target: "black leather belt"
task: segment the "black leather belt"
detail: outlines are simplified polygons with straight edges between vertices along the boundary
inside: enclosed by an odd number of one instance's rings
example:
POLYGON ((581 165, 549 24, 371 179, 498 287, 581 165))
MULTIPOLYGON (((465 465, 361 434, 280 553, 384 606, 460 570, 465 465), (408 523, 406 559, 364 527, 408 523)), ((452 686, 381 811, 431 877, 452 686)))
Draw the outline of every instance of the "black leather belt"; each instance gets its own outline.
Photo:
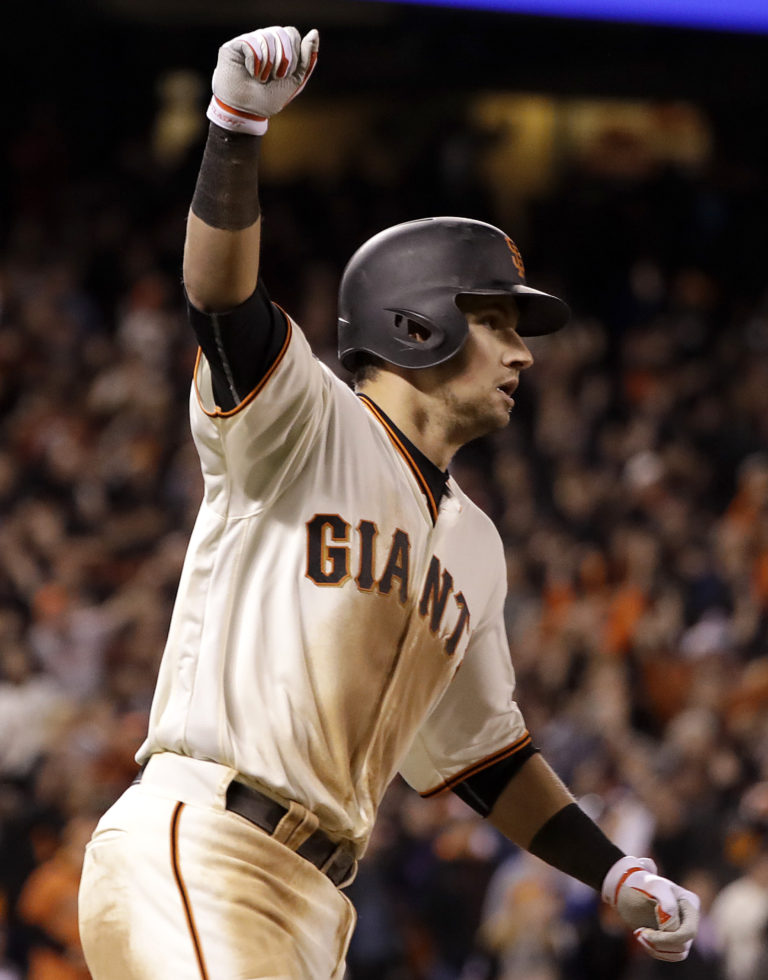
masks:
MULTIPOLYGON (((322 831, 317 829, 294 851, 318 868, 338 887, 349 878, 356 862, 349 845, 335 843, 322 831)), ((226 809, 243 817, 272 836, 283 817, 289 812, 286 808, 259 791, 242 783, 234 781, 229 786, 226 793, 226 809)))

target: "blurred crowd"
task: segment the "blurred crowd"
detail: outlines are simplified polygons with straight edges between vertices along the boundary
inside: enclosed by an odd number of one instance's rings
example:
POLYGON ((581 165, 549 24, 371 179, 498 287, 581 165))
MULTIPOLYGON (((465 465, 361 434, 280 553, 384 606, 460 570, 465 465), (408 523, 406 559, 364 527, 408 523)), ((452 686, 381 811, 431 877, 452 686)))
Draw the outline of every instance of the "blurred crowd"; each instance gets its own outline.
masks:
MULTIPOLYGON (((506 547, 509 588, 507 622, 521 705, 536 742, 588 811, 627 852, 653 855, 662 872, 698 892, 704 905, 700 935, 686 964, 666 966, 647 959, 593 892, 511 847, 452 794, 422 801, 398 779, 389 791, 367 855, 349 892, 360 916, 349 959, 350 980, 753 980, 768 976, 768 293, 764 277, 766 174, 720 153, 696 171, 664 165, 615 132, 594 155, 566 161, 551 193, 520 208, 514 229, 534 284, 566 296, 575 318, 562 334, 534 342, 535 367, 524 376, 509 429, 463 449, 451 468, 462 486, 497 522, 506 547)), ((203 485, 188 428, 187 400, 195 349, 186 321, 180 278, 181 248, 200 144, 171 166, 154 157, 149 133, 123 140, 106 158, 86 164, 48 113, 5 137, 0 264, 0 980, 87 980, 76 927, 76 897, 83 846, 98 816, 133 779, 178 576, 203 485)), ((319 356, 335 365, 335 292, 343 262, 368 235, 393 222, 436 213, 457 213, 505 224, 479 174, 482 146, 467 126, 463 142, 442 129, 410 154, 393 145, 387 165, 361 154, 337 177, 264 185, 264 277, 272 295, 301 323, 319 356)))

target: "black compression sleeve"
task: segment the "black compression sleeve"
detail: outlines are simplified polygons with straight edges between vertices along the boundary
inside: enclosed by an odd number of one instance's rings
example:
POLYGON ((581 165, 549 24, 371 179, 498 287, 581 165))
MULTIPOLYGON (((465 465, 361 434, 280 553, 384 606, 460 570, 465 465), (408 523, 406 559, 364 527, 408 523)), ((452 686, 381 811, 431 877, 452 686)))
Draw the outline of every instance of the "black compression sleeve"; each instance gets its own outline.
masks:
POLYGON ((528 848, 530 852, 555 868, 600 891, 604 877, 613 864, 625 855, 574 802, 564 807, 544 824, 534 836, 528 848))
POLYGON ((200 346, 211 368, 214 396, 219 407, 225 411, 233 410, 260 382, 277 358, 287 335, 287 321, 284 314, 271 301, 264 285, 260 280, 254 293, 246 302, 224 314, 205 314, 188 303, 188 317, 200 346))
POLYGON ((471 776, 452 788, 455 794, 484 817, 488 816, 497 800, 506 786, 527 760, 539 751, 530 744, 524 748, 471 776))
POLYGON ((258 194, 258 165, 261 137, 228 131, 211 122, 191 206, 192 212, 205 223, 215 228, 233 231, 244 229, 254 224, 260 215, 260 206, 258 194))

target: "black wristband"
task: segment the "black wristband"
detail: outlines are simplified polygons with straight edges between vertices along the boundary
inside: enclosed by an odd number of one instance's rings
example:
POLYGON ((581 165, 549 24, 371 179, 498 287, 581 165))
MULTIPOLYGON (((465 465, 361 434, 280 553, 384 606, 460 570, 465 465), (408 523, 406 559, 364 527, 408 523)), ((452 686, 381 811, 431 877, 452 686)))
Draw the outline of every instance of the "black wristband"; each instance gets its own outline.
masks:
POLYGON ((577 804, 573 803, 560 810, 543 825, 534 836, 528 848, 530 852, 555 868, 600 891, 605 876, 614 863, 625 855, 580 808, 577 804))
POLYGON ((211 122, 191 206, 192 212, 205 223, 213 227, 231 231, 241 230, 254 224, 261 213, 258 192, 258 163, 262 137, 248 134, 234 133, 211 122))

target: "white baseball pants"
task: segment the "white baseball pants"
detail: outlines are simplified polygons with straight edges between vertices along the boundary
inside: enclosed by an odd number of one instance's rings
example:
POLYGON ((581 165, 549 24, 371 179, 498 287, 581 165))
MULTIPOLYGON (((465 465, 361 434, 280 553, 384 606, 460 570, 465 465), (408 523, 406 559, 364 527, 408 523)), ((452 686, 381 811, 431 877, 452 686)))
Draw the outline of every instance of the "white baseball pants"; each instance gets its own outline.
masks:
MULTIPOLYGON (((95 980, 282 980, 342 980, 344 960, 356 919, 352 904, 323 873, 280 841, 282 825, 272 837, 224 808, 225 790, 237 773, 228 767, 170 754, 153 755, 139 784, 131 786, 101 819, 87 848, 79 898, 80 930, 86 961, 95 980)), ((292 846, 300 846, 293 832, 292 846)))

